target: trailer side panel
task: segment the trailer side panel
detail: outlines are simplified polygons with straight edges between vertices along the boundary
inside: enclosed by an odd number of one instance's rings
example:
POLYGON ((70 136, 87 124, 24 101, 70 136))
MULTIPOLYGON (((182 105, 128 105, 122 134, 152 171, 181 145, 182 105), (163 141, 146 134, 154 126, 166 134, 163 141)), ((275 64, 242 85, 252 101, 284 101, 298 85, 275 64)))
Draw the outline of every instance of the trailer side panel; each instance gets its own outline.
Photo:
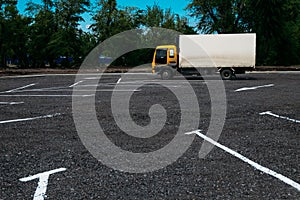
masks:
POLYGON ((256 40, 256 34, 218 34, 214 35, 179 35, 179 49, 180 53, 179 62, 179 68, 200 67, 216 67, 220 68, 231 67, 243 67, 247 68, 251 67, 255 67, 256 40))

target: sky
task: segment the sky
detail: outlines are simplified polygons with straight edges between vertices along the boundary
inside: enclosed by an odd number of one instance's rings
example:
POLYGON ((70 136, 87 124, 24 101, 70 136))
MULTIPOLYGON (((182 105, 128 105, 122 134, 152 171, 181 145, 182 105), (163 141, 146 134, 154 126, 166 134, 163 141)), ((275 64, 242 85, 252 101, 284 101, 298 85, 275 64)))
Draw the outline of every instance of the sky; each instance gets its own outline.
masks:
MULTIPOLYGON (((160 7, 164 9, 171 8, 172 11, 182 16, 187 16, 188 11, 183 10, 188 4, 192 0, 117 0, 117 3, 118 7, 123 7, 128 6, 137 7, 141 9, 146 9, 147 5, 151 6, 157 3, 160 7)), ((30 2, 31 1, 37 3, 41 3, 41 0, 18 0, 18 2, 17 6, 20 12, 23 13, 26 7, 26 3, 30 2)), ((86 21, 81 23, 81 26, 84 30, 90 24, 91 24, 90 18, 91 18, 89 14, 82 15, 86 21)), ((95 3, 99 0, 91 0, 91 3, 95 3)))

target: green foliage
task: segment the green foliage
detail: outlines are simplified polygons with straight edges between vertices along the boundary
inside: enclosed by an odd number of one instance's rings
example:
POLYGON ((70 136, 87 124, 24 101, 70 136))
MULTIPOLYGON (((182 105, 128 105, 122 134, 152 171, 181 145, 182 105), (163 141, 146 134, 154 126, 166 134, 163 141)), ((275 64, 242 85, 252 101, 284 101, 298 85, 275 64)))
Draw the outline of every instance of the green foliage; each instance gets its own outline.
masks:
POLYGON ((262 65, 286 65, 299 64, 300 60, 300 56, 298 54, 299 50, 300 40, 298 32, 299 28, 299 16, 300 0, 274 0, 262 1, 264 0, 252 1, 248 0, 248 13, 245 13, 245 18, 244 23, 249 24, 250 30, 257 33, 257 64, 262 65))
MULTIPOLYGON (((80 47, 81 43, 79 37, 80 31, 78 27, 80 21, 83 21, 81 14, 87 12, 89 5, 90 7, 90 2, 86 0, 60 0, 55 3, 55 15, 58 27, 58 31, 53 34, 50 42, 49 43, 49 48, 50 52, 57 56, 55 57, 63 56, 67 58, 73 58, 75 60, 80 60, 79 57, 81 57, 84 52, 79 52, 80 47)), ((78 64, 76 63, 69 63, 68 59, 62 64, 66 67, 68 67, 72 64, 78 64)))
POLYGON ((49 1, 44 1, 44 5, 40 5, 32 3, 29 3, 26 10, 29 13, 35 17, 31 20, 35 22, 30 26, 30 38, 28 46, 29 46, 28 52, 31 58, 31 67, 45 67, 46 62, 50 62, 51 67, 55 67, 53 61, 57 55, 50 51, 49 50, 49 44, 53 36, 58 30, 58 25, 55 19, 55 13, 53 12, 54 6, 53 2, 49 1))
POLYGON ((197 27, 200 32, 207 33, 234 33, 243 31, 243 25, 240 23, 242 18, 242 14, 246 8, 245 7, 245 0, 213 0, 209 1, 203 0, 194 0, 185 8, 190 11, 192 17, 194 17, 199 20, 197 27))
MULTIPOLYGON (((42 0, 40 4, 29 2, 25 14, 20 14, 16 6, 18 0, 0 0, 0 67, 6 67, 8 58, 18 60, 17 65, 21 67, 44 67, 48 64, 52 67, 63 66, 67 67, 78 66, 89 52, 99 43, 112 36, 127 30, 139 29, 137 41, 144 46, 148 42, 147 38, 152 38, 152 42, 163 44, 169 42, 157 38, 164 38, 150 27, 160 27, 174 30, 186 34, 196 34, 195 28, 202 33, 226 33, 255 32, 257 36, 257 65, 291 65, 300 63, 300 16, 300 0, 191 0, 186 8, 196 23, 196 27, 191 27, 187 17, 178 15, 170 9, 163 9, 157 4, 148 7, 144 10, 134 7, 119 7, 116 0, 99 0, 96 6, 90 11, 90 0, 42 0), (82 15, 90 12, 93 22, 90 31, 86 32, 79 27, 80 22, 83 21, 82 15), (68 58, 72 58, 72 61, 66 60, 58 65, 54 60, 62 56, 68 58)), ((112 64, 116 65, 134 66, 151 62, 153 49, 142 49, 124 54, 112 64)), ((124 48, 133 40, 129 39, 124 42, 124 48)), ((169 39, 176 36, 170 36, 167 32, 165 38, 169 39)))
POLYGON ((75 65, 81 61, 80 57, 82 58, 87 52, 78 51, 79 49, 84 50, 86 49, 81 47, 82 44, 80 39, 82 31, 78 28, 79 22, 84 19, 80 15, 88 11, 89 1, 83 0, 60 0, 58 1, 44 0, 42 5, 30 3, 27 9, 28 13, 34 14, 33 23, 30 27, 31 33, 30 47, 31 63, 33 67, 43 67, 47 64, 50 64, 50 67, 56 67, 54 60, 62 56, 69 58, 73 58, 73 63, 70 63, 67 58, 64 63, 60 63, 67 67, 75 65))
POLYGON ((195 34, 196 32, 193 27, 189 26, 187 17, 182 17, 177 14, 173 13, 171 9, 167 9, 165 10, 161 8, 156 4, 155 4, 151 7, 152 6, 147 6, 146 10, 143 11, 142 20, 142 25, 146 26, 147 27, 158 27, 175 30, 184 34, 195 34))
POLYGON ((154 52, 154 49, 139 49, 127 53, 113 61, 111 64, 111 66, 115 66, 130 67, 139 66, 145 64, 147 64, 152 61, 153 56, 154 52))
MULTIPOLYGON (((95 22, 92 26, 92 30, 95 32, 97 37, 100 42, 112 36, 127 30, 141 28, 141 32, 135 39, 128 41, 124 41, 124 44, 129 43, 135 40, 141 43, 146 42, 142 39, 148 37, 155 38, 159 38, 156 32, 146 28, 151 27, 159 27, 176 30, 185 33, 190 34, 197 33, 188 24, 187 18, 181 17, 179 15, 175 14, 169 9, 164 10, 156 4, 152 6, 147 6, 145 11, 137 8, 130 7, 118 8, 115 0, 100 0, 98 4, 98 8, 93 18, 95 22)), ((115 60, 112 64, 114 66, 136 66, 152 62, 153 53, 154 49, 140 49, 125 54, 115 60)), ((113 52, 106 52, 108 55, 113 56, 113 52)), ((166 35, 166 39, 171 36, 166 35)), ((158 41, 158 43, 164 41, 158 41)), ((107 49, 113 49, 112 47, 107 49)))
POLYGON ((100 0, 97 5, 96 12, 92 18, 96 22, 90 27, 95 33, 97 37, 99 42, 101 42, 110 37, 124 31, 134 29, 139 26, 138 18, 139 20, 139 10, 135 8, 131 7, 127 7, 124 9, 118 9, 117 6, 116 0, 100 0))
POLYGON ((300 50, 299 21, 300 0, 214 0, 210 1, 202 0, 192 0, 190 4, 186 7, 190 12, 192 17, 195 17, 198 22, 197 25, 198 30, 203 33, 228 33, 253 32, 257 34, 257 65, 285 65, 300 64, 300 56, 297 52, 300 50))
POLYGON ((28 26, 30 22, 30 19, 26 17, 20 15, 17 9, 16 5, 17 1, 1 1, 0 4, 0 28, 1 26, 0 33, 0 38, 1 46, 0 52, 1 66, 6 66, 6 61, 8 58, 13 59, 19 59, 19 65, 23 67, 27 67, 29 65, 26 52, 27 52, 27 47, 26 47, 28 39, 28 26))

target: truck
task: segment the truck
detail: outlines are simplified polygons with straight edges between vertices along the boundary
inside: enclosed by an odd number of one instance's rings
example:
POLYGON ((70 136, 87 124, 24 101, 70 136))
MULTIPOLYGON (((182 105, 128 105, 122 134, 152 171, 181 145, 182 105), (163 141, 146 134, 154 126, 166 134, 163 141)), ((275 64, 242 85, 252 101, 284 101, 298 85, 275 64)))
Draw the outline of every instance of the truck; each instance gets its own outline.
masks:
POLYGON ((168 44, 157 46, 154 52, 152 64, 152 73, 159 74, 162 79, 170 79, 174 76, 179 73, 183 75, 203 75, 202 73, 209 71, 219 72, 223 80, 235 79, 236 74, 242 74, 248 71, 253 71, 255 68, 256 40, 256 33, 243 33, 241 34, 214 34, 192 35, 179 35, 174 43, 175 44, 168 44))

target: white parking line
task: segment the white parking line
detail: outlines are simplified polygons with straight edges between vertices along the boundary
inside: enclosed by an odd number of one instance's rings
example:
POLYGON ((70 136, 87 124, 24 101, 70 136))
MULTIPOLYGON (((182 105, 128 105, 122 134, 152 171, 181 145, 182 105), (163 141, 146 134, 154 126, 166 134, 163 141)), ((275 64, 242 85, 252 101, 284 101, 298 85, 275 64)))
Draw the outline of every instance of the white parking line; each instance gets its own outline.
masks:
MULTIPOLYGON (((126 81, 121 83, 122 84, 126 84, 139 83, 145 83, 142 81, 126 81)), ((108 85, 117 85, 114 83, 108 83, 108 85)), ((121 79, 119 79, 117 83, 118 84, 121 82, 119 80, 121 79)))
POLYGON ((36 75, 24 75, 10 76, 1 76, 0 79, 4 79, 9 78, 9 79, 18 78, 24 78, 39 77, 44 77, 47 75, 45 74, 40 74, 36 75))
POLYGON ((271 87, 275 85, 273 84, 269 84, 267 85, 258 86, 250 87, 246 87, 235 90, 235 92, 245 91, 248 90, 252 90, 260 88, 271 87))
POLYGON ((36 91, 42 91, 47 90, 48 91, 53 90, 57 90, 67 88, 65 87, 49 87, 47 88, 42 88, 32 89, 26 90, 18 91, 16 92, 21 92, 36 91))
POLYGON ((285 119, 293 122, 300 123, 300 120, 293 119, 288 117, 282 116, 275 114, 270 111, 265 111, 267 112, 258 113, 261 115, 268 115, 282 119, 285 119))
POLYGON ((103 85, 101 84, 92 84, 94 85, 91 84, 89 85, 80 85, 77 87, 97 87, 103 85))
POLYGON ((121 78, 119 78, 117 82, 117 84, 119 84, 121 80, 121 78))
POLYGON ((13 95, 0 95, 0 97, 87 97, 94 96, 94 94, 80 95, 76 95, 72 94, 68 95, 37 95, 39 94, 33 95, 22 95, 14 94, 16 95, 11 94, 13 95))
POLYGON ((298 190, 300 193, 300 184, 282 175, 255 162, 238 153, 219 143, 208 137, 200 132, 202 130, 197 130, 190 132, 184 134, 195 134, 202 138, 203 139, 216 146, 221 149, 247 163, 252 166, 258 170, 263 172, 278 179, 291 186, 298 190))
MULTIPOLYGON (((77 95, 79 94, 64 94, 60 95, 52 94, 19 94, 4 95, 0 94, 0 97, 86 97, 95 96, 95 94, 77 95)), ((70 92, 74 91, 79 92, 139 92, 142 90, 140 89, 100 89, 96 90, 54 90, 46 91, 48 90, 43 90, 43 92, 70 92)), ((37 91, 33 91, 31 92, 35 92, 37 91)))
POLYGON ((25 102, 0 102, 0 105, 15 105, 22 104, 25 102))
POLYGON ((151 73, 99 73, 97 77, 93 76, 94 75, 96 74, 76 74, 76 76, 84 75, 86 76, 90 75, 92 77, 87 77, 83 79, 91 80, 95 80, 100 79, 102 78, 99 76, 118 76, 122 75, 121 76, 129 75, 133 76, 131 75, 135 76, 146 75, 151 77, 155 76, 151 73))
POLYGON ((42 200, 45 198, 46 194, 47 187, 48 183, 49 176, 52 174, 64 171, 67 169, 65 168, 60 168, 58 169, 57 169, 49 171, 42 173, 41 173, 31 176, 19 179, 19 180, 23 182, 27 182, 35 179, 39 179, 38 186, 34 194, 33 200, 42 200))
MULTIPOLYGON (((117 86, 121 88, 123 88, 128 87, 126 88, 131 87, 145 87, 149 88, 158 87, 162 87, 162 85, 158 84, 147 83, 141 84, 127 84, 129 85, 123 84, 122 83, 117 86)), ((184 85, 168 85, 164 84, 163 86, 170 88, 181 88, 186 86, 184 85)), ((114 86, 112 85, 106 85, 109 86, 114 86)))
POLYGON ((250 72, 246 72, 246 74, 252 74, 250 73, 255 74, 299 74, 300 72, 300 71, 252 71, 250 72))
POLYGON ((27 88, 35 85, 35 83, 34 83, 20 87, 10 90, 3 92, 1 93, 9 93, 19 90, 27 88))
POLYGON ((70 86, 66 87, 65 86, 63 87, 53 87, 43 88, 29 89, 17 91, 14 91, 14 93, 18 93, 31 92, 36 92, 51 91, 55 91, 53 92, 58 91, 60 91, 62 89, 68 89, 73 90, 69 88, 71 87, 70 86))
POLYGON ((61 113, 56 113, 54 114, 48 115, 35 117, 31 118, 26 118, 18 119, 10 120, 0 121, 0 124, 3 124, 16 122, 29 121, 33 120, 46 118, 50 118, 61 115, 61 113))
POLYGON ((84 82, 84 80, 80 80, 82 81, 79 81, 69 86, 69 87, 73 87, 83 82, 84 82))
POLYGON ((83 79, 90 80, 96 80, 100 78, 98 77, 87 77, 83 79))
POLYGON ((42 92, 70 92, 74 91, 79 92, 131 92, 131 91, 135 92, 142 91, 139 89, 94 89, 96 90, 89 89, 91 90, 85 89, 79 89, 71 90, 64 89, 60 90, 51 90, 49 91, 45 90, 42 92))

